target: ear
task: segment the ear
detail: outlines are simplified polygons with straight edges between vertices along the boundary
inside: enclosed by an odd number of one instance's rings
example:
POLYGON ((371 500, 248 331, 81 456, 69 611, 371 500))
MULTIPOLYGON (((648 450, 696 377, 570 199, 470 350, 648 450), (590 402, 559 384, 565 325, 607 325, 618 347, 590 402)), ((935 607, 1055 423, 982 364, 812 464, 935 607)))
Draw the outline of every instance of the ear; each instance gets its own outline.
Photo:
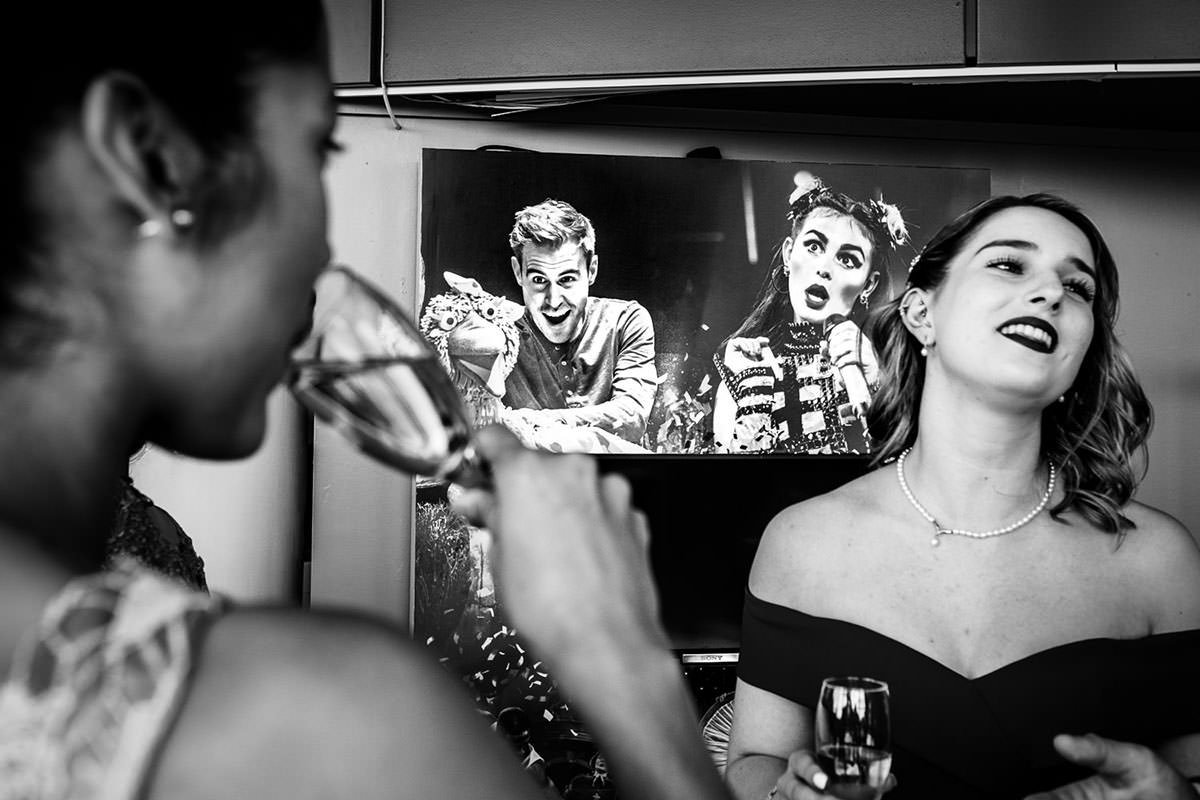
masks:
POLYGON ((517 257, 513 256, 510 260, 514 276, 518 284, 521 284, 523 276, 523 269, 521 263, 517 257))
POLYGON ((199 150, 191 139, 177 124, 168 110, 138 78, 123 72, 109 72, 94 80, 86 91, 83 103, 83 133, 85 146, 110 183, 114 196, 146 221, 159 221, 165 230, 171 213, 188 195, 187 187, 199 172, 202 158, 199 150))
POLYGON ((589 286, 593 284, 598 274, 598 254, 593 254, 587 267, 588 281, 589 286))
POLYGON ((871 296, 878 285, 880 272, 876 270, 871 273, 863 289, 859 295, 865 299, 871 296))
POLYGON ((794 240, 791 235, 783 240, 781 247, 781 255, 784 263, 785 273, 787 270, 787 264, 790 260, 791 253, 794 246, 794 240))
POLYGON ((901 319, 905 326, 915 338, 923 344, 927 345, 936 340, 936 333, 934 324, 930 311, 930 295, 926 290, 913 287, 906 290, 900 305, 900 313, 901 319))

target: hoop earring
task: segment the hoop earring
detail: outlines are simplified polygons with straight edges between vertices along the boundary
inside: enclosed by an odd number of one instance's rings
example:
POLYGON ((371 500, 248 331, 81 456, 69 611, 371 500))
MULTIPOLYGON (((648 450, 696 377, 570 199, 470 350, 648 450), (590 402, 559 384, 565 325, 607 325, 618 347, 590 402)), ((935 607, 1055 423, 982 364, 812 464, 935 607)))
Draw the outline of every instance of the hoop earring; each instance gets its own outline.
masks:
POLYGON ((788 272, 786 268, 783 268, 772 277, 772 286, 778 294, 787 294, 788 292, 787 280, 788 272), (780 288, 778 280, 780 276, 784 277, 784 286, 780 288))

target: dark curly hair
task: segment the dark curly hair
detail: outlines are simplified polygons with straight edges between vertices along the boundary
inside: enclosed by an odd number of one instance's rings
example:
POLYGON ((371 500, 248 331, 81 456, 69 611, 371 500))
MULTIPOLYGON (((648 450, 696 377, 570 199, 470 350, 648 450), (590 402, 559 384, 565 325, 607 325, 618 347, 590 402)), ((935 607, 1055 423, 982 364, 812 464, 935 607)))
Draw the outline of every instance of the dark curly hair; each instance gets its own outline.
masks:
MULTIPOLYGON (((47 343, 55 341, 57 325, 53 307, 30 299, 57 279, 50 269, 54 200, 41 173, 46 155, 58 137, 79 135, 82 123, 80 108, 91 85, 105 75, 124 75, 144 86, 167 110, 205 156, 203 170, 186 201, 197 222, 189 233, 194 247, 209 247, 238 226, 264 197, 269 186, 252 127, 261 69, 276 65, 314 65, 325 69, 328 48, 323 6, 320 0, 210 0, 168 25, 159 0, 68 0, 64 3, 31 3, 23 15, 19 35, 10 36, 3 51, 8 74, 16 76, 5 102, 15 111, 6 125, 9 144, 0 156, 4 202, 0 289, 0 365, 35 364, 47 343)), ((127 209, 131 230, 140 220, 133 208, 127 209)))
MULTIPOLYGON (((1052 194, 996 197, 977 205, 941 229, 915 258, 905 287, 934 291, 946 277, 951 260, 959 253, 965 241, 984 221, 1001 211, 1019 206, 1050 210, 1074 224, 1089 240, 1095 258, 1097 289, 1093 306, 1094 334, 1065 402, 1051 404, 1042 415, 1042 453, 1059 467, 1065 495, 1050 511, 1055 518, 1073 508, 1102 530, 1120 535, 1134 525, 1122 512, 1141 478, 1133 466, 1135 454, 1143 457, 1152 422, 1152 409, 1114 332, 1118 308, 1118 278, 1116 264, 1097 226, 1078 207, 1052 194)), ((903 294, 875 311, 868 320, 867 332, 880 353, 881 384, 866 417, 875 447, 872 464, 879 465, 895 458, 916 440, 926 361, 919 354, 920 344, 904 325, 900 314, 903 294)))

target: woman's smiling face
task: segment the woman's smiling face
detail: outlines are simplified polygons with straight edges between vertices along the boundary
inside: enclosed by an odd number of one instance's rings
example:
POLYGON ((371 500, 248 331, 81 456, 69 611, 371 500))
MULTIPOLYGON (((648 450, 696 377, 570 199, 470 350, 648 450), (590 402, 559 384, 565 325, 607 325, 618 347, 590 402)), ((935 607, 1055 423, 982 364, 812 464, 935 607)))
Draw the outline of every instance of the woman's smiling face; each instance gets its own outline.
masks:
POLYGON ((1079 228, 1055 212, 1036 207, 1023 206, 1002 210, 986 220, 963 243, 962 249, 950 263, 946 281, 932 295, 930 309, 936 332, 936 361, 942 371, 1008 395, 1032 399, 1044 407, 1070 388, 1091 343, 1095 323, 1093 306, 1096 292, 1095 260, 1089 240, 1079 228))
POLYGON ((834 314, 848 316, 861 295, 870 293, 878 282, 878 272, 873 268, 874 246, 867 230, 852 217, 824 207, 811 211, 783 243, 782 253, 788 276, 788 289, 795 320, 820 324, 834 314))

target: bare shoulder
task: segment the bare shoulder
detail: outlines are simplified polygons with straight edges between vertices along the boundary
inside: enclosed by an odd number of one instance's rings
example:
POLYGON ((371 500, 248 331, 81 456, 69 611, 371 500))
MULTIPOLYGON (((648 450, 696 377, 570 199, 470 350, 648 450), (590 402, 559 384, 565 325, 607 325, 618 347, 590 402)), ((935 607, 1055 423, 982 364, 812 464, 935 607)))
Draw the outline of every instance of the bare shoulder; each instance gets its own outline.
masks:
POLYGON ((1173 516, 1151 506, 1131 501, 1123 511, 1136 527, 1127 533, 1118 552, 1127 550, 1138 586, 1145 591, 1156 631, 1180 630, 1200 627, 1200 547, 1188 528, 1173 516))
POLYGON ((768 524, 761 538, 750 575, 750 590, 760 598, 788 605, 795 605, 787 600, 797 587, 796 575, 822 572, 811 568, 816 564, 827 565, 845 546, 847 531, 852 527, 869 527, 869 521, 878 501, 880 473, 876 471, 860 477, 834 490, 792 505, 779 512, 768 524))
MULTIPOLYGON (((353 613, 320 613, 275 609, 247 609, 231 613, 216 623, 203 644, 190 691, 158 765, 149 798, 264 797, 370 798, 388 796, 437 796, 464 779, 463 764, 481 761, 494 769, 500 797, 515 797, 523 776, 457 684, 397 629, 384 622, 353 613)), ((460 785, 464 797, 471 791, 460 785)))

